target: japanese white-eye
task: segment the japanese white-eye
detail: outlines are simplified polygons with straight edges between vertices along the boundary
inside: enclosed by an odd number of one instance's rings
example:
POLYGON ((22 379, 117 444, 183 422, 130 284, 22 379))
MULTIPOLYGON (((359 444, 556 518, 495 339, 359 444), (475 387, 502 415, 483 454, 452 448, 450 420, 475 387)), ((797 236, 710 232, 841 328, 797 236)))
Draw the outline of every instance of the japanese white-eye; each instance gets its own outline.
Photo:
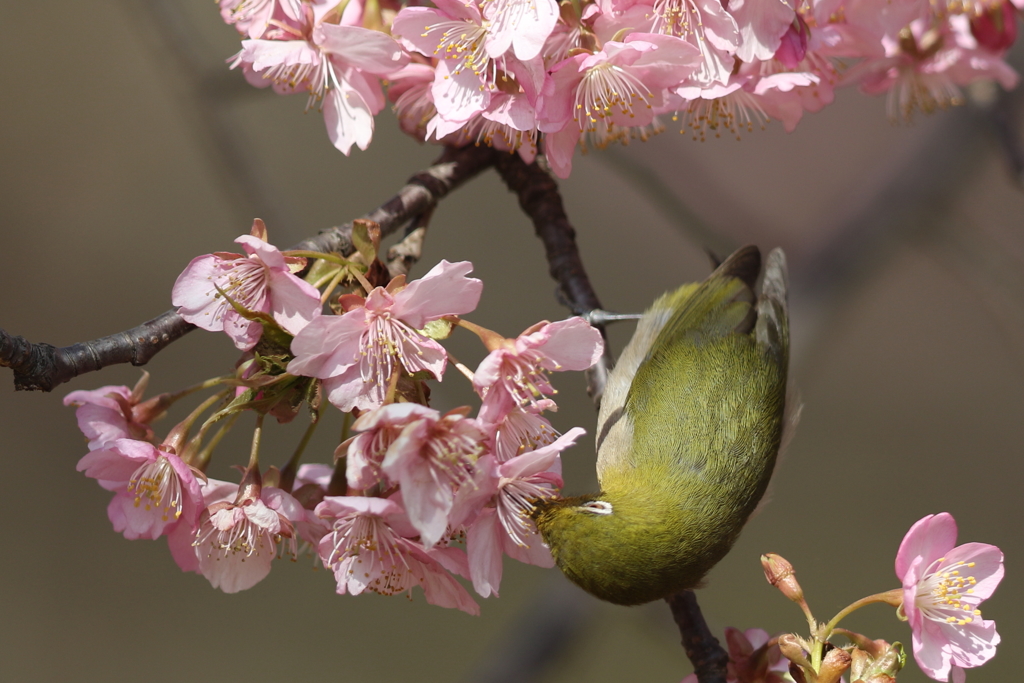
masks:
POLYGON ((538 501, 532 515, 559 568, 574 582, 600 599, 623 605, 646 603, 697 586, 708 571, 728 552, 767 488, 780 445, 784 421, 789 343, 786 263, 783 251, 775 249, 767 256, 760 297, 753 294, 762 263, 759 249, 749 245, 730 255, 704 282, 688 284, 657 299, 640 320, 635 333, 610 374, 597 421, 597 472, 601 490, 598 494, 538 501))

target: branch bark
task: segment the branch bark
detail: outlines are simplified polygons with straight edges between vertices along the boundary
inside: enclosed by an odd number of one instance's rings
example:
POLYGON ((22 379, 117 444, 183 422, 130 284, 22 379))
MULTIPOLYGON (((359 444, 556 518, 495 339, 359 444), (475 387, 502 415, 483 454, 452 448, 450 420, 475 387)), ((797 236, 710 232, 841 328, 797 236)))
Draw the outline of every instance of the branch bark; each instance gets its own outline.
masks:
POLYGON ((682 644, 687 655, 693 665, 699 683, 726 683, 728 656, 710 630, 705 622, 694 593, 689 590, 666 598, 674 619, 680 631, 682 644))
MULTIPOLYGON (((544 245, 550 274, 558 284, 561 297, 575 314, 584 315, 602 308, 583 265, 575 238, 576 234, 567 216, 556 181, 536 163, 527 164, 516 154, 505 153, 497 157, 495 166, 508 188, 517 195, 522 209, 533 221, 536 234, 544 245)), ((600 403, 609 370, 614 365, 603 324, 594 324, 606 340, 603 358, 587 372, 588 392, 597 407, 600 403)))
MULTIPOLYGON (((186 322, 172 310, 127 331, 61 348, 45 343, 32 343, 23 338, 0 329, 0 366, 13 369, 16 390, 38 390, 49 391, 76 376, 121 363, 144 365, 165 347, 192 330, 194 326, 186 322)), ((453 190, 494 164, 497 153, 486 147, 467 146, 463 148, 446 148, 432 166, 412 176, 396 195, 363 218, 380 223, 382 235, 392 234, 432 210, 436 204, 453 190)), ((351 223, 326 230, 296 245, 291 249, 351 254, 353 250, 351 239, 351 223)))

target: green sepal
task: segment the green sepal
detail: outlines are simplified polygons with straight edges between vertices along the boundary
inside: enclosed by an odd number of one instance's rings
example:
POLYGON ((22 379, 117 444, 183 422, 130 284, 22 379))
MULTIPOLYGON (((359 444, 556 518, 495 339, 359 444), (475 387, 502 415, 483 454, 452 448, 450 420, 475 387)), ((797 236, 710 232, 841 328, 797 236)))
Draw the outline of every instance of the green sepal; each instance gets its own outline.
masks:
POLYGON ((429 338, 440 341, 448 338, 454 328, 454 324, 443 318, 441 318, 427 323, 422 330, 419 330, 423 335, 429 338))
POLYGON ((323 259, 310 259, 312 263, 304 279, 309 283, 314 284, 320 282, 326 282, 331 280, 341 268, 337 263, 323 259))
POLYGON ((377 257, 380 244, 380 230, 379 225, 371 221, 360 219, 353 221, 352 234, 352 242, 358 252, 362 257, 366 264, 371 264, 377 257))

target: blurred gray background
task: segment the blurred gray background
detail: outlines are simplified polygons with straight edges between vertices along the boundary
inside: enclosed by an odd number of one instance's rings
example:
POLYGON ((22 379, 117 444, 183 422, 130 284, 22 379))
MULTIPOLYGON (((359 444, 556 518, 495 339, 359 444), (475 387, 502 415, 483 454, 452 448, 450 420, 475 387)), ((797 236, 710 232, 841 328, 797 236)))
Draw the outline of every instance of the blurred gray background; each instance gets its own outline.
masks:
MULTIPOLYGON (((787 135, 777 123, 743 138, 696 143, 670 129, 650 142, 580 157, 562 189, 596 290, 611 310, 637 311, 664 290, 706 275, 705 245, 722 252, 744 243, 784 247, 790 258, 795 343, 792 376, 805 404, 801 425, 772 486, 771 500, 698 594, 713 629, 759 626, 774 632, 804 628, 800 612, 764 582, 757 556, 771 550, 793 561, 817 616, 824 620, 858 597, 898 586, 891 564, 904 532, 922 515, 948 510, 960 523, 961 540, 999 544, 1007 555, 1007 580, 983 611, 998 623, 1005 645, 991 665, 968 674, 971 682, 1020 680, 1013 644, 1024 637, 1020 582, 1024 384, 1024 204, 992 111, 1020 130, 1013 100, 943 112, 900 127, 887 122, 884 101, 843 90, 837 102, 787 135)), ((272 241, 283 247, 376 207, 440 151, 400 135, 389 111, 380 116, 371 148, 347 158, 330 147, 319 112, 302 113, 304 100, 252 89, 223 65, 238 43, 210 0, 110 0, 64 5, 0 1, 0 113, 0 327, 61 346, 128 328, 169 308, 171 284, 192 256, 230 248, 257 215, 267 220, 272 241)), ((331 576, 307 559, 277 562, 267 581, 231 597, 176 569, 163 542, 127 541, 112 531, 104 513, 109 495, 74 469, 87 448, 61 398, 68 391, 136 381, 140 370, 123 366, 80 378, 51 394, 13 392, 7 370, 0 396, 0 449, 5 493, 0 498, 6 541, 0 572, 0 681, 339 680, 365 682, 677 682, 690 670, 664 604, 625 609, 599 603, 573 588, 558 573, 508 562, 500 599, 483 600, 480 618, 426 605, 422 599, 335 596, 331 576)), ((434 217, 419 275, 440 259, 471 259, 486 287, 475 321, 512 336, 539 318, 564 318, 531 227, 493 172, 444 200, 434 217)), ((236 358, 227 337, 193 333, 160 354, 149 366, 155 391, 170 390, 227 371, 236 358)), ((579 377, 556 376, 561 406, 555 426, 593 429, 594 414, 579 377)), ((910 642, 909 630, 885 607, 875 605, 843 622, 876 638, 910 642)), ((590 437, 565 455, 567 490, 581 493, 596 486, 590 437)), ((213 475, 246 458, 251 425, 242 420, 220 450, 213 475)), ((299 424, 269 430, 268 460, 283 463, 302 432, 299 424)), ((448 409, 471 399, 464 381, 453 371, 435 393, 435 406, 448 409)), ((328 461, 340 424, 327 422, 309 453, 310 460, 328 461)), ((483 355, 468 339, 454 339, 455 354, 472 367, 483 355)), ((617 353, 631 332, 628 322, 611 333, 617 353)), ((900 681, 926 680, 911 663, 900 681)))

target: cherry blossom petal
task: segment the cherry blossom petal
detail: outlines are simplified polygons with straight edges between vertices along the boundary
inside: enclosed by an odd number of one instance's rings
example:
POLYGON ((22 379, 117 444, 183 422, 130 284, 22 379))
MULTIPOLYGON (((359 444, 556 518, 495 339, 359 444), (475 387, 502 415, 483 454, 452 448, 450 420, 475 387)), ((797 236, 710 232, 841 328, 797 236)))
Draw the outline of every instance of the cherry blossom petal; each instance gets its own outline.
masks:
POLYGON ((277 247, 253 235, 243 235, 235 239, 235 242, 241 244, 246 252, 251 256, 255 256, 266 266, 271 269, 281 270, 286 268, 285 260, 283 255, 277 247))
POLYGON ((548 324, 539 331, 523 339, 523 346, 541 351, 548 359, 545 364, 549 369, 579 371, 589 368, 600 359, 604 346, 603 339, 597 330, 579 316, 548 324))
POLYGON ((403 51, 397 41, 386 34, 378 31, 356 26, 345 26, 322 23, 317 28, 316 43, 329 53, 342 59, 345 63, 365 72, 377 75, 389 74, 405 65, 408 61, 408 54, 403 51))
POLYGON ((502 550, 501 537, 503 533, 494 508, 484 508, 467 531, 467 543, 471 581, 475 590, 480 596, 486 598, 493 594, 497 597, 502 575, 502 550))
POLYGON ((464 123, 487 108, 491 94, 489 89, 485 87, 482 78, 471 70, 466 68, 454 68, 450 60, 441 60, 435 68, 435 77, 430 91, 437 113, 446 121, 464 123))
POLYGON ((323 113, 328 135, 333 145, 344 154, 349 154, 353 143, 361 149, 365 150, 371 141, 374 127, 373 113, 360 91, 355 88, 346 80, 340 80, 324 96, 323 113))
POLYGON ((383 403, 384 389, 376 384, 370 384, 363 379, 358 365, 353 365, 340 374, 323 380, 323 390, 330 403, 343 412, 348 412, 354 409, 365 410, 371 410, 378 407, 383 403))
POLYGON ((539 55, 547 39, 554 29, 559 17, 558 4, 553 0, 502 0, 486 4, 483 16, 491 22, 487 44, 488 53, 495 58, 503 56, 511 46, 516 57, 521 60, 530 60, 539 55))
POLYGON ((478 279, 465 277, 474 269, 472 263, 468 261, 452 263, 442 260, 420 279, 415 280, 394 295, 394 305, 392 309, 392 315, 401 319, 415 329, 422 329, 427 322, 448 315, 462 315, 475 309, 482 293, 483 283, 478 279))
POLYGON ((432 25, 451 20, 449 16, 439 9, 428 7, 404 7, 396 16, 392 24, 392 32, 407 49, 417 51, 426 56, 433 57, 438 46, 437 37, 430 35, 432 25))
MULTIPOLYGON (((210 254, 194 258, 177 279, 172 289, 172 304, 177 306, 182 317, 188 316, 190 322, 200 328, 210 331, 222 331, 223 324, 216 312, 223 307, 223 302, 210 295, 210 282, 220 279, 229 267, 225 265, 225 259, 217 255, 210 254)), ((234 258, 243 258, 239 255, 232 254, 234 258)))
POLYGON ((319 291, 309 283, 287 272, 271 271, 268 280, 268 286, 271 292, 271 313, 277 323, 285 330, 293 335, 299 332, 322 312, 319 291))
POLYGON ((359 340, 366 328, 366 312, 364 308, 357 308, 339 316, 319 316, 302 329, 291 342, 291 350, 295 357, 288 365, 287 371, 294 375, 316 377, 323 379, 339 375, 357 364, 360 358, 359 340))
POLYGON ((741 36, 741 41, 735 57, 745 62, 757 60, 770 60, 779 47, 782 38, 795 18, 795 10, 781 0, 732 0, 729 4, 729 11, 735 19, 741 36))
POLYGON ((179 523, 167 536, 168 547, 175 562, 182 571, 199 573, 199 558, 193 545, 197 529, 187 524, 179 523))
POLYGON ((948 512, 935 515, 929 515, 916 522, 907 533, 902 541, 896 557, 895 568, 897 575, 902 577, 909 571, 911 562, 917 557, 922 557, 928 563, 942 556, 954 547, 958 533, 954 518, 948 512))

